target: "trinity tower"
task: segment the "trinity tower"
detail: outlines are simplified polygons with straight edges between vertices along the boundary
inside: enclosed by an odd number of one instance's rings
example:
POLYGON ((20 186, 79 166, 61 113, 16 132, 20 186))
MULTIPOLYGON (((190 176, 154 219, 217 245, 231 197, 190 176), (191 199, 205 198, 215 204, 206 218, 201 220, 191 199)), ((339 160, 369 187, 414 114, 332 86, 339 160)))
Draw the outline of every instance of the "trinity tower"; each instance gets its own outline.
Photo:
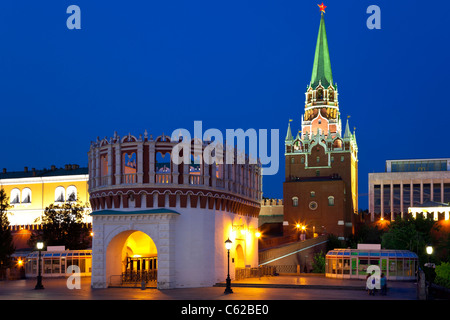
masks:
POLYGON ((305 105, 301 119, 301 129, 293 133, 289 122, 285 143, 285 181, 283 185, 284 211, 284 220, 288 222, 284 227, 284 233, 297 232, 295 225, 306 225, 308 237, 316 233, 331 233, 342 238, 348 237, 353 231, 354 224, 353 219, 358 210, 358 150, 355 133, 350 130, 347 118, 344 132, 342 135, 342 122, 339 104, 337 84, 333 80, 323 9, 322 11, 315 53, 311 80, 307 87, 305 95, 305 105))

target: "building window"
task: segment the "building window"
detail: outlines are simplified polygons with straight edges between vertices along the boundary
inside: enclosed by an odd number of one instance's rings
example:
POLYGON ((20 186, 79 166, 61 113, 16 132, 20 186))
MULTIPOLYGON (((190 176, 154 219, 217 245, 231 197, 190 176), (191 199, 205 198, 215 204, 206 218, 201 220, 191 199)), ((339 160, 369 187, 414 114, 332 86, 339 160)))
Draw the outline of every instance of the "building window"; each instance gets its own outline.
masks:
POLYGON ((316 157, 317 164, 318 163, 320 162, 320 157, 316 157))
POLYGON ((16 188, 12 190, 11 189, 10 203, 13 204, 19 204, 20 202, 20 190, 16 188))
POLYGON ((31 203, 31 190, 28 188, 24 188, 22 191, 22 203, 31 203))
POLYGON ((305 161, 304 157, 301 157, 301 163, 304 164, 305 162, 305 161))
POLYGON ((294 207, 298 207, 298 197, 293 197, 292 200, 292 206, 294 207))
POLYGON ((291 157, 291 164, 294 164, 295 162, 294 157, 291 157))
POLYGON ((333 164, 334 160, 334 156, 331 156, 331 161, 333 164))
POLYGON ((328 199, 328 205, 330 206, 334 206, 334 197, 333 196, 329 196, 328 199))
POLYGON ((316 170, 316 175, 317 177, 320 176, 320 171, 318 170, 316 170))
POLYGON ((70 201, 76 201, 77 199, 77 188, 74 186, 72 185, 67 188, 67 200, 70 201))
POLYGON ((341 162, 344 162, 344 156, 341 156, 341 162))
POLYGON ((311 197, 315 197, 315 191, 311 191, 310 194, 311 197))
POLYGON ((55 202, 64 202, 65 200, 65 191, 64 187, 60 186, 55 189, 55 202))

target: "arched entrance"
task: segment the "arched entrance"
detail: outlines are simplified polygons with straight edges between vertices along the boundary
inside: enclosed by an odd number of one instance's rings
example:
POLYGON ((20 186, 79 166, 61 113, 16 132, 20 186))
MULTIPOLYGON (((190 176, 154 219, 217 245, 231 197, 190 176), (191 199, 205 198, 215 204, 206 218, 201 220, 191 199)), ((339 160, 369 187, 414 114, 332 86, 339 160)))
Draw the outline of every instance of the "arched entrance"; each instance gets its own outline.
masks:
POLYGON ((238 244, 236 247, 236 268, 245 268, 245 258, 244 251, 241 244, 238 244))
POLYGON ((134 230, 124 231, 115 236, 110 242, 107 248, 106 255, 106 277, 110 285, 120 285, 139 284, 143 281, 147 284, 156 285, 158 264, 157 257, 157 249, 153 240, 145 232, 134 230))

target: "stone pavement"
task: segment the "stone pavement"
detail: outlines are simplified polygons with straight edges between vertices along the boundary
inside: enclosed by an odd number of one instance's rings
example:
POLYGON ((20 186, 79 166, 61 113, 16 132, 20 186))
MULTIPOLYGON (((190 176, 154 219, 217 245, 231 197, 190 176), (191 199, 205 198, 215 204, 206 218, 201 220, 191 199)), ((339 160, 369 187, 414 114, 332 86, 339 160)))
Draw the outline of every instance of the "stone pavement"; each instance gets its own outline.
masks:
POLYGON ((37 280, 31 279, 0 282, 0 300, 413 300, 417 300, 416 284, 412 282, 388 281, 389 290, 386 296, 379 295, 369 296, 365 290, 365 280, 355 280, 331 279, 323 276, 302 274, 298 276, 276 276, 246 279, 232 282, 233 294, 224 294, 225 283, 219 283, 212 287, 200 288, 182 288, 165 290, 151 289, 142 290, 139 286, 135 288, 123 288, 91 289, 90 284, 90 277, 81 277, 81 289, 68 289, 64 278, 43 278, 44 290, 33 290, 37 280))

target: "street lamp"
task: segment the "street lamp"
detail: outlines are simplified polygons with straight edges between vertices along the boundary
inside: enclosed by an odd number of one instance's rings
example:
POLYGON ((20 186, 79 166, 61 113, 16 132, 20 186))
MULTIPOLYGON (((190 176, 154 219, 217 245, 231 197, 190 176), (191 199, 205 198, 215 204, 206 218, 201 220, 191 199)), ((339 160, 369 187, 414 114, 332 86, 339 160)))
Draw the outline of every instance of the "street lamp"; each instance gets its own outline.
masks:
POLYGON ((39 252, 38 263, 38 270, 37 283, 35 287, 36 291, 38 289, 44 289, 44 287, 42 284, 41 265, 41 252, 44 246, 44 243, 40 241, 38 242, 37 242, 36 246, 39 252))
POLYGON ((431 272, 430 270, 432 266, 430 262, 430 257, 433 252, 433 247, 430 245, 429 244, 426 248, 426 252, 428 255, 428 261, 427 266, 429 271, 428 272, 428 283, 426 292, 427 296, 427 300, 428 299, 430 294, 431 276, 431 272))
POLYGON ((227 294, 233 293, 232 288, 231 290, 231 285, 230 270, 229 272, 230 266, 230 250, 232 246, 232 241, 228 238, 225 242, 225 248, 227 249, 228 257, 228 270, 226 282, 226 287, 224 293, 227 294))

